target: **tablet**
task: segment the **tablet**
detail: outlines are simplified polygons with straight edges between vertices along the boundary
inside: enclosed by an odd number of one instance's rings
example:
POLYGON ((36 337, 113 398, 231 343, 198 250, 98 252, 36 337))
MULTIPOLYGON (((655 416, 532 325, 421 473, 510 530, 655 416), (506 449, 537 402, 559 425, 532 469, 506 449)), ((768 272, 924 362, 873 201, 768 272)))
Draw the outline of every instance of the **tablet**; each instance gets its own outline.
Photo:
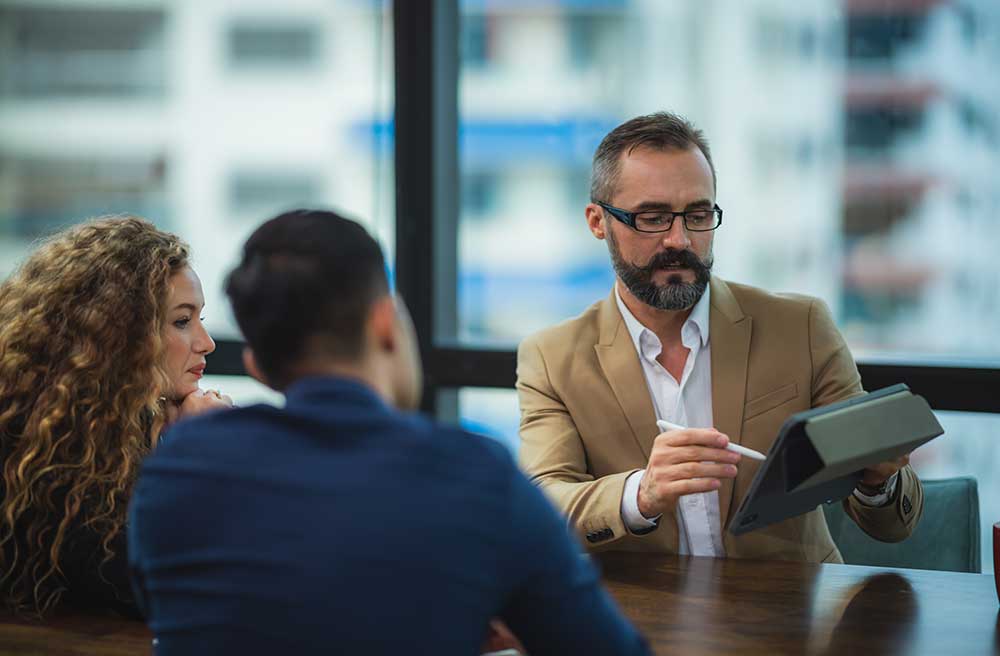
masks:
POLYGON ((812 510, 821 504, 837 502, 851 494, 866 467, 900 457, 944 432, 923 396, 913 395, 905 384, 898 384, 853 399, 792 415, 786 420, 738 509, 729 522, 728 530, 736 536, 812 510))

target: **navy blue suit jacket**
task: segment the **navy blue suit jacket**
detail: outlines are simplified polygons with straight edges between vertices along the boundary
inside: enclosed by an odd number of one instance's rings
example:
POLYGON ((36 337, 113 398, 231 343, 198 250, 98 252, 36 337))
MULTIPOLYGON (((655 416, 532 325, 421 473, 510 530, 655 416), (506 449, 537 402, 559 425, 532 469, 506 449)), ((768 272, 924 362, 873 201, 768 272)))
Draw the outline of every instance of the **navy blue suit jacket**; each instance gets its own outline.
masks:
POLYGON ((597 575, 550 504, 518 470, 504 448, 493 441, 390 409, 369 388, 342 378, 310 378, 290 386, 284 410, 262 405, 214 413, 175 425, 143 467, 130 510, 129 549, 134 585, 157 641, 158 656, 210 654, 476 654, 492 617, 503 618, 532 654, 646 654, 646 646, 601 589, 597 575))

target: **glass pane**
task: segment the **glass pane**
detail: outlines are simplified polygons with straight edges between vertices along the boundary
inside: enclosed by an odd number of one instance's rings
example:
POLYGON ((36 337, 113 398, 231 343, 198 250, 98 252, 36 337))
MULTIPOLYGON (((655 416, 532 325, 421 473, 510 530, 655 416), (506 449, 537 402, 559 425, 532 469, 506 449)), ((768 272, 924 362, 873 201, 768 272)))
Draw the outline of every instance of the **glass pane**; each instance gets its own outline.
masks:
POLYGON ((459 233, 459 334, 466 343, 513 345, 527 334, 577 314, 609 293, 613 279, 605 245, 590 236, 582 212, 588 201, 590 159, 603 134, 627 118, 660 109, 682 113, 704 129, 712 145, 719 180, 718 201, 727 213, 715 241, 717 275, 776 291, 810 293, 828 301, 856 354, 908 354, 997 358, 1000 354, 1000 265, 995 253, 1000 242, 1000 188, 994 182, 1000 163, 1000 85, 993 69, 1000 58, 1000 5, 990 0, 966 2, 733 2, 713 10, 700 1, 604 0, 534 3, 462 2, 460 97, 461 217, 459 233))
MULTIPOLYGON (((980 506, 982 572, 993 572, 992 548, 992 524, 1000 521, 1000 479, 993 474, 1000 466, 1000 414, 971 413, 939 411, 935 413, 946 434, 913 452, 911 464, 923 480, 970 476, 977 478, 980 506)), ((519 412, 516 391, 507 389, 461 388, 458 395, 460 424, 465 429, 487 435, 503 442, 516 453, 518 442, 519 412)))
POLYGON ((944 435, 915 451, 911 459, 913 466, 923 479, 937 479, 958 476, 972 476, 977 478, 980 506, 982 572, 994 572, 992 537, 992 525, 1000 520, 1000 477, 994 475, 1000 465, 1000 414, 969 413, 937 411, 936 415, 945 431, 944 435))
POLYGON ((515 455, 518 448, 519 409, 516 393, 513 389, 489 388, 459 388, 458 393, 458 407, 459 421, 462 428, 471 432, 478 433, 498 440, 510 449, 515 455))
POLYGON ((83 8, 29 0, 0 9, 0 279, 9 273, 38 236, 92 216, 110 213, 137 213, 182 236, 192 245, 195 267, 203 280, 209 329, 217 339, 237 337, 220 286, 249 230, 279 211, 304 206, 330 206, 367 225, 381 241, 391 262, 393 248, 394 202, 390 131, 392 106, 391 7, 388 2, 347 0, 287 3, 234 3, 221 0, 159 4, 130 0, 83 8))
POLYGON ((158 98, 163 95, 166 83, 165 48, 167 12, 140 2, 126 3, 112 9, 60 7, 42 7, 42 2, 30 2, 0 9, 0 93, 6 97, 45 99, 70 98, 82 99, 100 97, 123 99, 148 96, 158 98))

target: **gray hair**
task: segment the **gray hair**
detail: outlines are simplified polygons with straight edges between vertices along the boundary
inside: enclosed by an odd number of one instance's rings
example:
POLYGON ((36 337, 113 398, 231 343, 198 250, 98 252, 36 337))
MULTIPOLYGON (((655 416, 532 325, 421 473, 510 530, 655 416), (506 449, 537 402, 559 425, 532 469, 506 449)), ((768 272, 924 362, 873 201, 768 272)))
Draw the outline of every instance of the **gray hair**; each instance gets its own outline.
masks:
POLYGON ((647 147, 659 150, 699 148, 705 157, 712 171, 713 187, 717 188, 716 172, 707 140, 701 130, 679 115, 667 112, 658 112, 631 119, 615 128, 603 138, 593 157, 590 196, 592 202, 610 202, 617 185, 620 172, 620 160, 623 152, 630 154, 639 147, 647 147))

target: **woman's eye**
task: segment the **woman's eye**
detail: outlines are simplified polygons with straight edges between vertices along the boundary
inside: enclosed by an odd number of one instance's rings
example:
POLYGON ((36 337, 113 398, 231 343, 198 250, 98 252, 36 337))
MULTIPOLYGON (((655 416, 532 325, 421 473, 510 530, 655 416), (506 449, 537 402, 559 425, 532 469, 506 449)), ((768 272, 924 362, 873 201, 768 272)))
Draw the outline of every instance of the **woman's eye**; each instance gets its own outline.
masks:
POLYGON ((190 318, 184 317, 186 318, 179 319, 174 321, 173 324, 176 328, 181 329, 185 328, 190 322, 190 318))

